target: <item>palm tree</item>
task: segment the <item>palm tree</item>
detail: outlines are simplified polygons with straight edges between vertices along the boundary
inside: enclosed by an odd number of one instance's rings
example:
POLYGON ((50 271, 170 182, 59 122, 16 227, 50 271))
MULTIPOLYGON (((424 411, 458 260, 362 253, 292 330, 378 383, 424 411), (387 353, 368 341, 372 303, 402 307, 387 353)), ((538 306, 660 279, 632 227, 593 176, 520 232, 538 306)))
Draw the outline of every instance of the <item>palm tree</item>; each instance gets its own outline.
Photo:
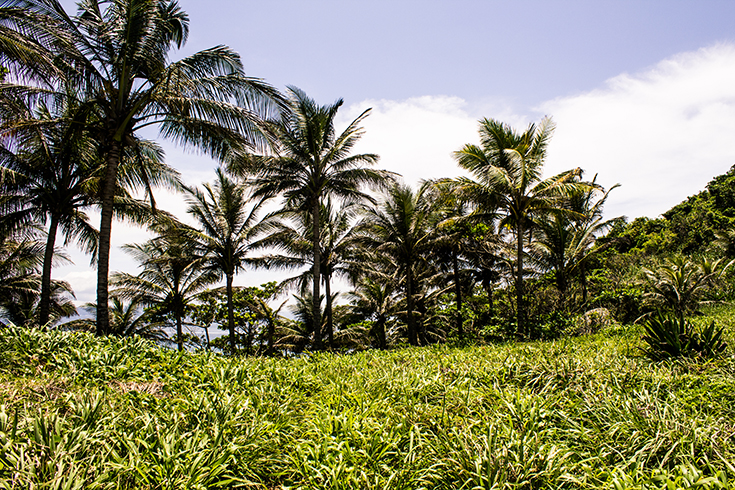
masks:
POLYGON ((642 274, 650 296, 659 301, 672 310, 680 322, 684 322, 684 315, 697 309, 707 288, 719 279, 735 261, 734 259, 728 262, 723 258, 712 261, 705 258, 693 259, 676 255, 665 259, 654 267, 642 268, 642 274))
POLYGON ((436 223, 432 216, 436 202, 430 199, 430 188, 428 184, 422 185, 416 193, 408 185, 396 184, 388 190, 386 198, 379 206, 368 209, 360 227, 364 233, 363 242, 367 249, 372 250, 377 254, 390 256, 398 268, 398 273, 402 280, 406 301, 406 313, 409 343, 418 346, 418 331, 415 320, 416 311, 415 302, 415 295, 418 289, 416 282, 417 270, 421 264, 427 260, 426 254, 431 248, 434 238, 432 223, 436 223))
POLYGON ((364 318, 372 319, 373 323, 371 331, 379 349, 387 349, 387 330, 390 320, 396 313, 395 281, 373 279, 369 277, 364 277, 358 281, 355 290, 350 294, 354 310, 364 318))
MULTIPOLYGON (((333 297, 331 289, 332 279, 336 276, 344 276, 350 273, 352 264, 353 250, 356 246, 354 229, 351 225, 356 215, 357 206, 348 204, 336 209, 330 199, 321 204, 320 215, 320 230, 319 249, 321 279, 324 283, 326 300, 326 327, 329 346, 334 349, 333 297)), ((257 263, 264 267, 293 269, 309 266, 307 270, 298 276, 284 281, 286 285, 298 282, 302 293, 313 280, 312 213, 295 213, 291 216, 294 226, 274 218, 285 217, 285 213, 278 213, 269 220, 264 220, 263 229, 271 230, 268 236, 252 244, 254 248, 272 247, 284 253, 270 255, 257 259, 257 263)))
POLYGON ((235 353, 235 327, 233 303, 233 278, 249 261, 248 255, 252 249, 251 242, 258 231, 257 224, 257 215, 265 200, 261 199, 250 206, 251 196, 246 192, 246 188, 227 177, 221 169, 216 169, 217 180, 214 185, 204 184, 204 191, 197 189, 187 189, 188 211, 196 220, 201 229, 191 231, 190 235, 205 256, 205 269, 226 277, 227 319, 231 352, 235 353))
POLYGON ((254 147, 265 142, 260 122, 276 107, 272 103, 280 98, 274 89, 260 80, 245 76, 239 55, 223 45, 198 52, 179 61, 169 63, 169 52, 185 43, 188 36, 188 17, 175 0, 85 0, 80 2, 77 16, 69 16, 56 0, 6 0, 0 18, 2 61, 10 70, 13 81, 0 84, 3 92, 10 94, 56 97, 68 97, 68 87, 74 87, 74 96, 80 109, 76 120, 99 142, 104 168, 100 194, 101 208, 100 235, 98 253, 97 334, 106 334, 109 330, 108 299, 108 280, 111 227, 120 160, 126 149, 135 145, 137 131, 148 126, 157 126, 162 136, 197 147, 216 158, 223 159, 232 153, 233 148, 254 147))
POLYGON ((138 303, 152 308, 153 316, 160 318, 171 315, 176 325, 178 350, 183 350, 183 323, 199 294, 218 279, 218 274, 213 270, 203 271, 204 258, 196 253, 195 244, 184 235, 176 230, 171 230, 145 243, 127 245, 123 248, 141 264, 143 271, 136 276, 126 273, 115 273, 112 277, 112 283, 116 286, 115 295, 125 299, 135 299, 138 303))
POLYGON ((74 239, 92 254, 96 250, 97 232, 90 224, 84 210, 93 203, 96 158, 94 145, 73 121, 73 107, 62 107, 60 115, 55 115, 44 103, 38 106, 34 114, 26 104, 16 103, 16 119, 9 124, 14 130, 9 138, 0 147, 0 164, 16 173, 16 181, 11 191, 13 200, 4 204, 14 207, 14 218, 20 224, 32 222, 49 222, 41 278, 41 287, 37 319, 40 325, 48 323, 50 316, 52 288, 51 272, 57 235, 60 230, 66 238, 65 242, 74 239))
MULTIPOLYGON (((169 338, 164 329, 166 323, 154 320, 150 315, 149 311, 145 309, 142 297, 135 297, 128 302, 113 293, 110 298, 110 324, 111 328, 109 334, 120 337, 128 337, 137 336, 158 342, 168 342, 169 338)), ((93 303, 87 303, 82 307, 89 317, 70 321, 60 325, 59 328, 69 330, 95 331, 96 327, 96 321, 95 316, 98 310, 97 305, 93 303)))
POLYGON ((544 118, 540 125, 530 124, 524 133, 517 133, 510 126, 495 120, 483 119, 480 123, 480 145, 468 144, 453 154, 459 166, 471 173, 477 180, 466 178, 458 179, 459 187, 481 205, 489 205, 503 214, 499 224, 513 228, 516 238, 516 263, 515 280, 517 315, 517 327, 519 335, 526 335, 524 297, 524 264, 525 233, 530 233, 536 217, 563 208, 563 197, 585 186, 573 180, 581 174, 579 167, 543 180, 542 173, 547 148, 554 126, 550 118, 544 118))
MULTIPOLYGON (((303 212, 311 214, 312 232, 311 238, 313 278, 322 277, 322 265, 320 243, 321 208, 324 198, 333 197, 347 202, 374 201, 371 197, 360 189, 365 185, 377 187, 384 186, 390 173, 366 167, 377 162, 379 156, 372 154, 351 154, 352 149, 363 133, 360 124, 369 113, 369 109, 352 121, 342 133, 335 134, 334 119, 343 102, 341 98, 332 105, 319 106, 301 90, 291 87, 289 91, 289 112, 285 113, 280 122, 272 127, 277 146, 275 155, 254 157, 246 156, 233 164, 233 169, 243 174, 251 174, 250 184, 255 188, 254 196, 272 197, 283 194, 284 198, 284 211, 289 212, 303 212)), ((320 294, 320 280, 313 280, 312 311, 316 328, 321 328, 320 294)), ((319 331, 315 336, 316 348, 321 348, 321 335, 319 331)))
POLYGON ((586 303, 586 273, 585 266, 591 257, 607 248, 611 243, 597 247, 597 237, 611 227, 619 218, 604 220, 602 216, 602 208, 613 187, 602 195, 600 199, 595 200, 594 196, 602 190, 595 182, 596 178, 591 182, 587 183, 590 187, 570 195, 567 209, 563 211, 556 211, 536 221, 538 232, 531 246, 532 257, 542 269, 554 271, 555 284, 561 295, 562 304, 566 299, 567 291, 574 276, 578 275, 581 279, 583 296, 582 303, 586 303))

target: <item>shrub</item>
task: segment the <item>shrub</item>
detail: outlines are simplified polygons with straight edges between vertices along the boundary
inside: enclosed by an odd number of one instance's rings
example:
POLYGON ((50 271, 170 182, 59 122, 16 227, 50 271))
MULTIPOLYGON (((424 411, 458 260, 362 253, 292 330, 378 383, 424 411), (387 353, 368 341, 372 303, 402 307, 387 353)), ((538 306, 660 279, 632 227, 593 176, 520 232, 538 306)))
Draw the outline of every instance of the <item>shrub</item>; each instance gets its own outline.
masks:
POLYGON ((722 337, 724 328, 717 328, 713 322, 698 332, 691 323, 681 316, 659 312, 646 318, 643 323, 645 334, 643 338, 647 345, 645 349, 646 354, 654 360, 660 360, 679 357, 687 357, 710 358, 722 355, 727 347, 722 337))

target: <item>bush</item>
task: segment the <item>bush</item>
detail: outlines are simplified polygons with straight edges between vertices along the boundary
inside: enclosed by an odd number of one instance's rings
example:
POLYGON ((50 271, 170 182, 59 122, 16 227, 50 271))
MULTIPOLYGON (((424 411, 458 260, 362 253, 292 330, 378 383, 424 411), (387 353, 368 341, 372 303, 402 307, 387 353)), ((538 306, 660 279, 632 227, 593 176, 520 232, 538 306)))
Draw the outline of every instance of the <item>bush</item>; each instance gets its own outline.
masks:
POLYGON ((711 358, 722 355, 728 347, 723 339, 723 328, 717 328, 713 321, 698 333, 692 324, 682 317, 678 317, 672 314, 663 313, 659 311, 654 315, 647 317, 643 323, 645 334, 643 338, 647 345, 645 351, 648 356, 654 360, 660 360, 679 357, 711 358))

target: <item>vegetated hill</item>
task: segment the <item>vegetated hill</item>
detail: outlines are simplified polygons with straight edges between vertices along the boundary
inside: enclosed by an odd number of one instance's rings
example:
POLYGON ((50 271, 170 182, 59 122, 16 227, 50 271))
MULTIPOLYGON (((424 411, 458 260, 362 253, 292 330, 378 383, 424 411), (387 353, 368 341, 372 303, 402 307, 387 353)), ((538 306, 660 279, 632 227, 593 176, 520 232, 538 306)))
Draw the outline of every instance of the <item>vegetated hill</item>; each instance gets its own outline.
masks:
MULTIPOLYGON (((711 247, 717 236, 735 229, 735 165, 728 172, 713 179, 707 184, 706 189, 680 203, 664 213, 658 219, 638 218, 629 223, 618 225, 608 237, 619 239, 616 246, 619 252, 641 252, 654 255, 664 253, 679 252, 687 255, 704 253, 711 247)), ((735 247, 729 244, 723 244, 728 254, 735 256, 735 247)))
MULTIPOLYGON (((322 353, 290 359, 229 358, 206 353, 177 353, 138 339, 98 338, 85 334, 13 328, 0 329, 0 488, 225 488, 298 489, 617 488, 731 488, 735 477, 735 360, 730 349, 726 357, 705 363, 690 361, 653 363, 640 355, 640 331, 615 327, 598 335, 560 341, 459 348, 440 346, 383 351, 371 350, 347 356, 322 353)), ((735 311, 721 308, 716 312, 732 346, 735 311)))

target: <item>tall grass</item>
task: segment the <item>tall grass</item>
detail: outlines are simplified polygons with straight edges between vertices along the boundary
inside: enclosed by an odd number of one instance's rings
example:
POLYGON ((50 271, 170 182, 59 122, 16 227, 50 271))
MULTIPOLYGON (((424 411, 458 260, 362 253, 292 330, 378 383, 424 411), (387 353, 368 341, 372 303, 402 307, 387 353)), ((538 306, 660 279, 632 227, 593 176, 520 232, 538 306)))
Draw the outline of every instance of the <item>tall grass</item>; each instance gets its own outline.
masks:
MULTIPOLYGON (((0 330, 0 488, 25 489, 204 488, 385 489, 596 488, 735 488, 735 360, 730 349, 725 357, 704 363, 681 361, 654 363, 641 356, 640 329, 621 327, 595 336, 549 342, 454 349, 442 346, 381 352, 369 351, 347 356, 322 353, 294 359, 225 358, 207 353, 174 353, 137 339, 96 338, 83 334, 16 329, 0 330)), ((717 310, 726 323, 735 317, 730 310, 717 310)), ((726 330, 732 341, 732 321, 726 330)))

